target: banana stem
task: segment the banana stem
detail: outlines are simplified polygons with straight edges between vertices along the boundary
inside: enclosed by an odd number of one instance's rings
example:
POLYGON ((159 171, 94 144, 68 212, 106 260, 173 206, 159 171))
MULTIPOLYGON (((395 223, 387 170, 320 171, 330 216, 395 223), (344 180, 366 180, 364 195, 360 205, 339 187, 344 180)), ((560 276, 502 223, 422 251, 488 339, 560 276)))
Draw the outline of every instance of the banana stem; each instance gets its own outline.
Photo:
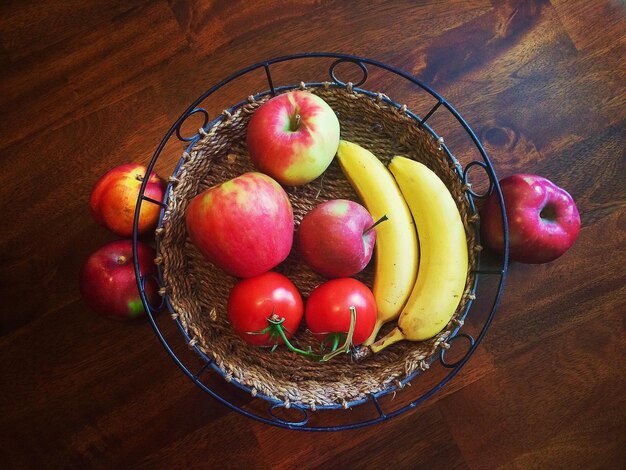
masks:
POLYGON ((379 320, 377 320, 375 324, 374 328, 370 336, 363 344, 365 346, 369 346, 374 343, 378 334, 384 323, 383 321, 379 320))
POLYGON ((378 341, 370 345, 370 348, 374 354, 393 344, 399 341, 406 339, 406 337, 402 330, 398 327, 396 327, 385 336, 378 341))

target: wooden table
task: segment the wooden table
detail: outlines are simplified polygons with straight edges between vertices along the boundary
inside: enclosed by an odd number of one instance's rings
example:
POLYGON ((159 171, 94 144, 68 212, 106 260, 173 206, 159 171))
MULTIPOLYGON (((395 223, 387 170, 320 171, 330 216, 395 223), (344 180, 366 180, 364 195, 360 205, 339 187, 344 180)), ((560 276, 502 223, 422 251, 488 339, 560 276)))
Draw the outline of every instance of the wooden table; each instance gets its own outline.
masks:
MULTIPOLYGON (((626 6, 617 0, 386 2, 285 2, 89 1, 4 2, 0 7, 0 140, 2 215, 0 291, 3 303, 0 325, 0 464, 1 468, 92 467, 372 468, 386 466, 405 468, 623 468, 625 460, 626 389, 624 381, 625 241, 626 6), (469 122, 485 146, 499 177, 519 172, 542 174, 568 190, 577 201, 583 224, 577 244, 560 259, 544 265, 511 264, 500 309, 480 349, 450 385, 415 410, 377 426, 337 433, 307 433, 285 430, 252 421, 214 401, 189 381, 168 357, 147 321, 126 325, 96 316, 83 304, 77 289, 78 270, 88 254, 115 236, 92 223, 87 200, 95 180, 109 168, 127 161, 147 163, 167 128, 199 94, 225 76, 248 65, 274 56, 303 51, 345 52, 381 60, 415 75, 441 93, 469 122)), ((230 97, 241 98, 241 90, 232 89, 230 97)))

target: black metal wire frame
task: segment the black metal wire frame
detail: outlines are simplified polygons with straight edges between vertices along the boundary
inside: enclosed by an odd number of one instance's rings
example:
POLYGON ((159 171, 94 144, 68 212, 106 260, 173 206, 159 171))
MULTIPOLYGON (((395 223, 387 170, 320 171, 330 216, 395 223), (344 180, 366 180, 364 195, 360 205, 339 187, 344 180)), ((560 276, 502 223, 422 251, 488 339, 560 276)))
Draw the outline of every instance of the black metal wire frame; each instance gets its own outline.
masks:
MULTIPOLYGON (((248 417, 264 423, 284 428, 311 431, 335 431, 357 428, 382 422, 411 410, 443 388, 463 367, 482 341, 495 315, 503 291, 508 263, 508 228, 503 198, 494 169, 482 145, 469 125, 447 101, 428 86, 408 73, 376 60, 339 53, 312 52, 279 57, 249 66, 227 77, 206 91, 187 108, 169 129, 158 146, 147 168, 148 174, 152 171, 164 147, 174 133, 180 141, 190 143, 174 170, 162 201, 156 201, 144 195, 148 178, 143 179, 136 206, 133 235, 134 267, 139 291, 149 319, 158 338, 174 361, 193 382, 219 402, 248 417), (254 70, 264 68, 269 89, 256 95, 255 99, 296 88, 301 85, 275 86, 271 72, 271 65, 292 60, 316 58, 335 59, 329 70, 331 82, 306 83, 307 88, 328 85, 342 87, 351 86, 353 91, 381 99, 398 109, 403 107, 384 95, 360 88, 368 78, 368 66, 376 67, 404 78, 436 98, 436 103, 422 118, 405 109, 406 113, 437 140, 455 169, 456 173, 467 188, 467 198, 472 212, 477 212, 472 198, 485 198, 495 191, 497 195, 504 224, 505 251, 497 268, 485 270, 477 269, 471 292, 474 297, 480 276, 497 276, 498 288, 493 298, 490 311, 480 332, 476 338, 464 332, 459 334, 460 324, 452 331, 445 344, 449 347, 463 337, 469 346, 465 354, 456 362, 448 363, 445 359, 446 349, 442 348, 438 354, 431 357, 431 364, 437 357, 443 366, 451 370, 442 380, 429 390, 406 405, 390 412, 385 412, 378 399, 391 393, 411 382, 420 371, 415 372, 395 385, 362 399, 342 405, 317 406, 317 410, 350 408, 370 401, 377 411, 378 417, 358 422, 331 426, 308 426, 310 407, 303 405, 288 405, 280 400, 257 393, 256 398, 268 401, 267 417, 244 409, 231 401, 228 396, 222 396, 199 379, 206 371, 211 370, 228 380, 236 387, 250 393, 250 388, 226 376, 225 372, 209 357, 199 349, 187 332, 172 308, 168 294, 163 288, 162 270, 158 265, 158 276, 144 276, 140 271, 137 259, 138 223, 141 206, 145 202, 162 206, 158 225, 161 229, 170 191, 185 158, 206 131, 230 113, 247 102, 243 101, 231 107, 224 113, 210 122, 207 111, 197 107, 201 102, 225 85, 254 70), (450 112, 467 133, 478 150, 482 159, 470 162, 463 169, 439 136, 428 126, 427 120, 442 107, 450 112), (157 324, 155 315, 168 309, 179 328, 185 341, 200 357, 205 364, 195 373, 176 355, 157 324), (469 169, 477 166, 482 168, 489 178, 489 189, 483 194, 477 194, 471 188, 468 176, 469 169), (337 78, 336 67, 343 63, 351 63, 359 67, 364 76, 357 83, 345 83, 337 78), (195 135, 188 137, 181 136, 181 126, 190 115, 200 113, 205 118, 202 126, 195 135), (150 279, 158 283, 162 297, 160 305, 150 305, 145 293, 144 284, 150 279), (300 413, 301 420, 284 420, 277 415, 277 409, 290 408, 300 413)), ((460 319, 464 320, 473 305, 470 298, 460 319)), ((475 225, 476 238, 480 241, 479 229, 475 225)))

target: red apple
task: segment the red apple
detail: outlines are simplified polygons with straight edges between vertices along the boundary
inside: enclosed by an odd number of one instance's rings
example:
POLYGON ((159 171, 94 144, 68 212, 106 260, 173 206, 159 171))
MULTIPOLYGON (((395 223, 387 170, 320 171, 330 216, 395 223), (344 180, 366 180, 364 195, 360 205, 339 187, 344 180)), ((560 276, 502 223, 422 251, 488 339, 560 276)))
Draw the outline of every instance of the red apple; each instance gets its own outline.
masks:
MULTIPOLYGON (((96 222, 122 237, 128 237, 132 235, 136 205, 142 181, 145 177, 147 168, 138 164, 123 164, 112 169, 102 176, 95 185, 90 198, 90 204, 91 212, 96 222)), ((157 224, 161 206, 145 201, 142 203, 138 226, 138 233, 142 235, 154 230, 157 224)), ((158 176, 153 172, 149 177, 144 195, 157 201, 161 201, 164 194, 164 184, 158 176)))
POLYGON ((372 217, 365 207, 353 201, 341 199, 334 199, 318 205, 303 217, 298 232, 298 249, 303 259, 313 270, 329 278, 350 277, 364 269, 371 259, 376 238, 376 232, 372 228, 374 224, 372 217))
POLYGON ((321 98, 311 93, 303 91, 295 91, 273 97, 258 108, 253 115, 248 125, 247 140, 250 157, 257 168, 285 185, 295 186, 305 184, 320 176, 330 164, 336 153, 339 142, 339 122, 332 108, 321 98))
POLYGON ((269 176, 256 172, 249 172, 208 189, 191 200, 186 213, 186 227, 191 240, 205 258, 233 276, 245 278, 259 275, 273 268, 285 259, 289 253, 293 242, 294 221, 291 204, 287 195, 281 186, 269 176))
MULTIPOLYGON (((512 260, 527 263, 544 263, 554 260, 566 252, 576 240, 580 227, 580 217, 575 203, 570 194, 547 179, 540 176, 525 174, 517 174, 501 179, 500 184, 504 199, 509 230, 509 255, 512 260)), ((504 251, 502 219, 497 197, 494 191, 487 199, 481 211, 481 234, 489 247, 499 253, 504 251)))
MULTIPOLYGON (((145 310, 141 300, 135 277, 133 259, 132 240, 118 240, 104 245, 89 256, 83 266, 80 273, 79 287, 82 297, 87 305, 95 312, 106 317, 124 320, 132 319, 144 315, 145 310)), ((145 243, 138 242, 138 261, 140 269, 142 275, 156 274, 155 257, 155 250, 145 243)), ((161 303, 155 282, 145 282, 145 288, 146 296, 150 304, 155 306, 161 303)))

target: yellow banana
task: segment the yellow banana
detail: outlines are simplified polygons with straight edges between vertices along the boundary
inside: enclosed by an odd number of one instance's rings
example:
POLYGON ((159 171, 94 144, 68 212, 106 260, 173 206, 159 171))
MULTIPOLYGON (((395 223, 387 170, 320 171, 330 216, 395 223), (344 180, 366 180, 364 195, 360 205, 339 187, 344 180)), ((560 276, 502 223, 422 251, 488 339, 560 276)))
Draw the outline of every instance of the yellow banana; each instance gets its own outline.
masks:
POLYGON ((373 286, 373 292, 377 305, 377 321, 373 333, 364 344, 368 345, 374 342, 377 334, 383 324, 398 317, 402 308, 409 296, 417 275, 419 252, 415 227, 408 207, 393 177, 382 162, 369 151, 356 144, 342 140, 339 145, 337 157, 343 172, 372 216, 375 221, 386 215, 388 220, 376 226, 375 265, 375 274, 373 286))
POLYGON ((417 230, 421 254, 419 271, 414 288, 398 319, 398 326, 369 347, 375 353, 400 340, 420 341, 433 337, 443 329, 455 313, 464 292, 468 266, 468 254, 465 230, 457 207, 450 192, 436 174, 419 162, 403 157, 393 157, 389 165, 389 169, 395 178, 410 208, 417 230))

